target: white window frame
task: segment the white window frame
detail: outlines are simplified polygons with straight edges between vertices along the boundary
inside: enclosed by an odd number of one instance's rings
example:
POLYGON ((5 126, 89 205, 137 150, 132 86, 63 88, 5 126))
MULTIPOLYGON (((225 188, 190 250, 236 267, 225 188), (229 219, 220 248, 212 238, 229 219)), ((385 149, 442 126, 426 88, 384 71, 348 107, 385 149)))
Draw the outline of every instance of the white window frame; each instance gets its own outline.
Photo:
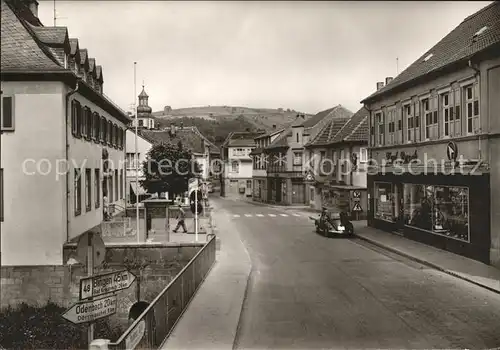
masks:
POLYGON ((384 114, 382 110, 378 110, 380 111, 375 112, 376 132, 376 140, 377 146, 383 146, 385 143, 385 121, 384 114), (382 133, 379 131, 383 130, 383 132, 382 133))
POLYGON ((412 105, 413 104, 409 101, 402 104, 403 114, 402 112, 403 121, 406 121, 406 123, 403 123, 403 129, 405 129, 405 125, 406 125, 406 129, 404 134, 404 138, 405 138, 407 143, 410 143, 415 142, 415 131, 414 118, 412 105), (409 113, 407 113, 408 107, 409 109, 409 113), (411 128, 410 125, 410 119, 411 121, 411 128))
POLYGON ((477 81, 471 84, 463 86, 463 91, 465 115, 466 133, 468 135, 472 135, 476 134, 479 130, 480 126, 480 100, 479 83, 477 81), (468 97, 468 91, 469 87, 471 90, 471 98, 468 97), (477 102, 477 115, 476 115, 474 106, 477 102), (471 120, 472 131, 469 128, 469 120, 471 120), (471 115, 469 115, 469 105, 471 109, 471 115))
POLYGON ((15 96, 13 95, 2 95, 2 101, 0 111, 0 127, 1 131, 14 131, 15 129, 15 96), (3 114, 4 104, 4 98, 11 98, 11 106, 12 122, 12 126, 10 127, 5 127, 4 124, 3 114))
POLYGON ((293 154, 293 165, 296 166, 302 166, 303 162, 303 152, 299 151, 294 151, 293 154), (299 160, 300 160, 300 162, 296 162, 299 160))
POLYGON ((452 112, 453 107, 451 101, 451 90, 442 92, 439 96, 440 102, 440 112, 442 120, 443 125, 442 132, 442 138, 449 138, 454 135, 454 131, 452 127, 452 122, 451 118, 453 117, 453 110, 452 112), (447 102, 444 101, 447 97, 447 102))
POLYGON ((367 163, 368 161, 368 148, 364 147, 361 147, 359 153, 359 162, 362 163, 367 163))
POLYGON ((234 173, 239 173, 239 162, 235 161, 232 161, 231 166, 231 172, 234 173))
POLYGON ((395 144, 395 136, 396 124, 395 117, 396 111, 395 107, 391 107, 387 109, 388 121, 388 133, 387 144, 390 145, 395 144), (393 123, 393 129, 391 133, 391 130, 391 123, 393 123))

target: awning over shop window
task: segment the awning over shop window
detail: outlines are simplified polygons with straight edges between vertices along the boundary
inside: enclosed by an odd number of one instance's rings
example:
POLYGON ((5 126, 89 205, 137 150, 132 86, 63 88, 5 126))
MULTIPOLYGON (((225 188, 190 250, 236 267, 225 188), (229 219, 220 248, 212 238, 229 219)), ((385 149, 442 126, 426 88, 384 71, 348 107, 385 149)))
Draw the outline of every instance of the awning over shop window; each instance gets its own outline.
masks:
POLYGON ((133 194, 137 196, 145 195, 147 194, 146 190, 139 184, 132 182, 131 184, 130 182, 131 192, 131 193, 135 193, 133 194))

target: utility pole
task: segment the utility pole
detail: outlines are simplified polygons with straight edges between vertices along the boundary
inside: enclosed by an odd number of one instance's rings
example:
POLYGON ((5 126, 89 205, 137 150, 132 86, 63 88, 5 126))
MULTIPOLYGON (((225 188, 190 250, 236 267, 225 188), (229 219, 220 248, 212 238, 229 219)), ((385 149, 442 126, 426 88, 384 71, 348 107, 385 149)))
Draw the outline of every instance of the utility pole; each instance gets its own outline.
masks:
POLYGON ((53 10, 53 14, 54 18, 53 17, 54 23, 54 28, 56 25, 56 17, 57 19, 56 12, 56 0, 54 0, 53 10))
MULTIPOLYGON (((140 236, 139 213, 139 195, 138 170, 139 172, 138 165, 138 120, 137 105, 136 101, 137 97, 136 90, 136 70, 137 62, 134 62, 134 100, 135 122, 135 162, 136 194, 136 223, 137 243, 140 243, 140 236)), ((146 215, 144 218, 146 223, 147 220, 146 215)))
POLYGON ((400 74, 399 73, 399 66, 398 57, 396 57, 396 66, 397 74, 396 75, 400 74))

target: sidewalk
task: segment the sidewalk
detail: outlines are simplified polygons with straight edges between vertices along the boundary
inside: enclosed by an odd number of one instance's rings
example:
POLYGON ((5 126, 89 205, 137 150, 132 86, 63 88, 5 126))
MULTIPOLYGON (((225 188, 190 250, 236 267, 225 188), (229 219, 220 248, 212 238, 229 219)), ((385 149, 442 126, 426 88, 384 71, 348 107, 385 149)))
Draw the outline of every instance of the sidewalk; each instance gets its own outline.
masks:
POLYGON ((500 270, 496 268, 477 261, 446 251, 405 238, 394 234, 366 226, 366 221, 358 221, 354 223, 356 236, 371 243, 420 263, 431 267, 480 286, 500 294, 500 270))
POLYGON ((224 209, 218 208, 213 211, 214 232, 221 241, 220 249, 217 253, 215 264, 202 284, 171 334, 163 345, 162 349, 173 349, 177 350, 188 349, 232 349, 242 308, 251 269, 251 263, 250 258, 230 220, 230 216, 224 209))
POLYGON ((320 212, 320 210, 317 210, 304 205, 277 205, 259 202, 258 201, 254 201, 251 199, 245 198, 241 198, 243 199, 239 199, 239 200, 258 206, 264 206, 277 209, 286 210, 297 210, 315 212, 320 212))

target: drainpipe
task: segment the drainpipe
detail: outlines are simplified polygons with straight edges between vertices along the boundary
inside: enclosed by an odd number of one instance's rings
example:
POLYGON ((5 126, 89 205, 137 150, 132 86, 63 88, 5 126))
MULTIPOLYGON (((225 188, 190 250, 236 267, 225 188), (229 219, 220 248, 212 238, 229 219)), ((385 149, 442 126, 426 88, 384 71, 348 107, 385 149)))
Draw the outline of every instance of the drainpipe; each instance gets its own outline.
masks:
MULTIPOLYGON (((471 59, 472 58, 469 58, 467 63, 469 67, 475 71, 475 75, 476 79, 479 75, 480 77, 480 70, 481 69, 477 68, 477 64, 473 63, 471 59)), ((482 157, 481 140, 482 139, 481 135, 478 135, 478 155, 479 161, 481 164, 482 160, 482 157)), ((481 133, 482 132, 482 128, 480 128, 481 133)), ((489 129, 489 124, 488 126, 488 131, 489 129)))
MULTIPOLYGON (((68 105, 70 97, 78 91, 79 87, 79 79, 77 79, 75 89, 71 90, 66 94, 65 105, 66 131, 65 134, 65 141, 66 145, 65 150, 65 156, 67 163, 65 164, 69 164, 69 148, 68 125, 73 125, 68 122, 68 110, 71 110, 68 105)), ((70 176, 69 175, 69 169, 67 169, 66 178, 66 207, 67 211, 66 218, 66 229, 67 237, 66 241, 69 242, 69 237, 70 219, 69 221, 70 214, 69 197, 70 193, 69 180, 70 176)))

